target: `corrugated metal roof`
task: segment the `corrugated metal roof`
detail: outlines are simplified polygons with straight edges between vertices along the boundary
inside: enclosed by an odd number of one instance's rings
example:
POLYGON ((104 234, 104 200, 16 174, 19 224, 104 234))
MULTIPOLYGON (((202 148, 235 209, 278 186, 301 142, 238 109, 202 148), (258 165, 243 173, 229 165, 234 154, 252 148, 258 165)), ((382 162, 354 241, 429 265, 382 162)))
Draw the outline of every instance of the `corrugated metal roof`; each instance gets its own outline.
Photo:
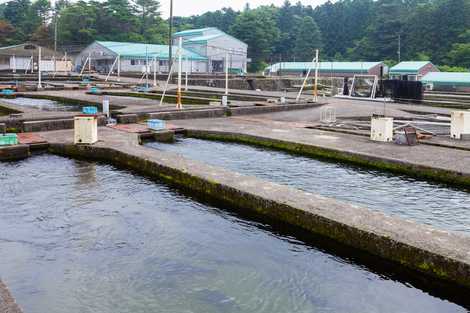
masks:
POLYGON ((430 72, 422 77, 421 81, 424 83, 431 83, 445 85, 459 85, 470 86, 470 72, 430 72))
POLYGON ((209 35, 194 37, 187 40, 186 41, 185 43, 204 43, 208 41, 225 35, 221 31, 221 33, 209 35))
MULTIPOLYGON (((319 62, 319 70, 323 72, 340 72, 344 73, 357 72, 366 72, 372 68, 382 63, 383 62, 319 62)), ((293 71, 301 72, 303 71, 307 71, 311 65, 313 69, 315 65, 310 62, 283 62, 281 63, 277 63, 270 66, 265 69, 271 72, 276 72, 280 70, 293 71)))
POLYGON ((174 37, 186 36, 193 35, 198 35, 198 34, 202 35, 203 33, 204 32, 210 30, 214 30, 217 28, 211 27, 206 27, 208 28, 192 29, 191 29, 174 33, 173 36, 174 37))
MULTIPOLYGON (((121 42, 105 41, 97 41, 97 43, 117 54, 124 58, 144 59, 148 56, 150 58, 156 57, 161 60, 169 59, 169 45, 159 45, 140 43, 121 42)), ((190 60, 206 60, 208 59, 192 51, 183 48, 183 58, 187 58, 190 60)), ((178 47, 174 46, 172 48, 173 55, 176 55, 178 47)))
POLYGON ((422 68, 430 63, 432 63, 428 61, 404 61, 390 68, 390 74, 417 74, 418 71, 422 68))
MULTIPOLYGON (((31 55, 37 56, 39 51, 39 45, 32 43, 24 43, 22 44, 0 47, 0 55, 12 55, 26 57, 31 57, 31 55)), ((55 52, 52 50, 41 46, 41 51, 42 57, 51 57, 55 55, 57 59, 60 58, 64 55, 60 52, 55 52)))
POLYGON ((192 37, 185 40, 185 42, 192 44, 193 43, 205 43, 209 40, 217 38, 222 36, 226 36, 231 38, 236 41, 237 41, 243 45, 247 46, 247 44, 240 40, 228 34, 217 28, 213 27, 207 27, 209 28, 204 28, 187 30, 175 33, 173 36, 174 38, 181 37, 192 37), (203 34, 207 31, 211 31, 214 33, 205 35, 203 34))

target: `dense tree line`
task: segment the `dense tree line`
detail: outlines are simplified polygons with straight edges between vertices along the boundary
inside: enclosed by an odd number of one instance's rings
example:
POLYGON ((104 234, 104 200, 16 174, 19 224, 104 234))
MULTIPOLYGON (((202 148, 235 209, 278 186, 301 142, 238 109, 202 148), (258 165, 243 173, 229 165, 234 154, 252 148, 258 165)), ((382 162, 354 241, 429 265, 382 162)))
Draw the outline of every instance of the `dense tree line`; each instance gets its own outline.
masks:
MULTIPOLYGON (((264 6, 251 9, 248 4, 243 11, 238 11, 228 8, 189 17, 174 17, 175 30, 215 26, 249 44, 249 55, 252 59, 251 70, 261 70, 267 63, 282 61, 311 61, 315 49, 320 47, 322 60, 359 60, 370 61, 383 60, 395 64, 398 60, 399 41, 401 60, 429 60, 450 70, 460 67, 464 69, 470 68, 470 0, 337 0, 314 8, 300 3, 292 4, 287 1, 280 7, 264 6)), ((49 46, 53 45, 54 25, 58 24, 57 33, 59 46, 84 45, 96 40, 106 40, 167 43, 168 21, 161 19, 158 0, 117 0, 68 2, 68 0, 57 0, 53 8, 48 0, 13 0, 0 5, 0 45, 32 41, 49 46)))

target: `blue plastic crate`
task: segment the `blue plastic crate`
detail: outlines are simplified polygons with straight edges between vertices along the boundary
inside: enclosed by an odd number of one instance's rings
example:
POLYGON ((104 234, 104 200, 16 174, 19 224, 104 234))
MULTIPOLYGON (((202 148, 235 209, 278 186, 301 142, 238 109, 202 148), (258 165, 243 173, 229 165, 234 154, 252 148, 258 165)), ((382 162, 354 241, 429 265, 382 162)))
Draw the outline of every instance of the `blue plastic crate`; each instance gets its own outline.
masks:
POLYGON ((5 134, 0 134, 0 146, 7 145, 14 145, 18 144, 18 141, 17 134, 9 133, 5 134))
POLYGON ((97 107, 93 106, 86 106, 88 107, 83 107, 82 109, 82 113, 85 114, 95 115, 99 112, 98 111, 97 107))
POLYGON ((164 120, 154 119, 150 119, 152 120, 147 120, 147 126, 149 129, 156 130, 161 130, 166 128, 166 125, 164 120))

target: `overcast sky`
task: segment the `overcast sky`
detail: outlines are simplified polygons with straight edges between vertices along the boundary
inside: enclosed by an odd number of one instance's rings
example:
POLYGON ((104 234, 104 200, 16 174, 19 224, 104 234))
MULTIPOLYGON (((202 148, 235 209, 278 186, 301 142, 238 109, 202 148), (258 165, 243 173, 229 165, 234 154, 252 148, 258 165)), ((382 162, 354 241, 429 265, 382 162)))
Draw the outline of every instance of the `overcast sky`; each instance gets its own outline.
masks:
MULTIPOLYGON (((279 7, 285 0, 212 0, 174 0, 174 16, 186 16, 197 15, 208 11, 212 11, 226 7, 232 7, 233 9, 240 10, 244 7, 247 2, 249 2, 252 9, 260 5, 266 5, 273 4, 279 7)), ((160 0, 161 6, 161 10, 163 17, 168 17, 169 7, 170 0, 160 0)), ((327 1, 325 0, 302 0, 302 4, 316 6, 327 1)), ((297 2, 297 0, 289 0, 293 4, 297 2)))

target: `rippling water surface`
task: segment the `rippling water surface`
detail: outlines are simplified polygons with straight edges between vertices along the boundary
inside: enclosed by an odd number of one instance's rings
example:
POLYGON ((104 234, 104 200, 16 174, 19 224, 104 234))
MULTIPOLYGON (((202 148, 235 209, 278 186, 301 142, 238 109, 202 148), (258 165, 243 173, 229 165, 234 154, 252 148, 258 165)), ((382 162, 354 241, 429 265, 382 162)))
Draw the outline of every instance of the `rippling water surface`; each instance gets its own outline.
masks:
POLYGON ((80 111, 80 106, 76 105, 67 104, 62 102, 52 100, 44 99, 40 99, 21 97, 16 97, 18 98, 8 99, 6 98, 1 100, 2 102, 14 104, 22 106, 34 108, 39 109, 43 111, 80 111))
POLYGON ((372 272, 363 267, 288 237, 276 234, 266 225, 247 221, 211 206, 201 204, 181 195, 162 185, 109 166, 71 160, 49 155, 40 155, 21 162, 0 164, 0 277, 8 286, 26 313, 78 313, 97 312, 101 313, 194 312, 198 313, 225 312, 264 312, 268 313, 303 312, 362 312, 412 312, 467 312, 464 308, 449 301, 436 298, 412 286, 372 272))
POLYGON ((190 138, 180 138, 175 144, 147 143, 147 147, 178 153, 186 157, 234 170, 246 174, 255 176, 326 196, 365 206, 388 214, 395 215, 440 228, 460 232, 466 234, 470 233, 470 193, 436 184, 401 176, 391 175, 378 171, 361 169, 341 164, 331 163, 285 153, 238 144, 209 141, 190 138))

